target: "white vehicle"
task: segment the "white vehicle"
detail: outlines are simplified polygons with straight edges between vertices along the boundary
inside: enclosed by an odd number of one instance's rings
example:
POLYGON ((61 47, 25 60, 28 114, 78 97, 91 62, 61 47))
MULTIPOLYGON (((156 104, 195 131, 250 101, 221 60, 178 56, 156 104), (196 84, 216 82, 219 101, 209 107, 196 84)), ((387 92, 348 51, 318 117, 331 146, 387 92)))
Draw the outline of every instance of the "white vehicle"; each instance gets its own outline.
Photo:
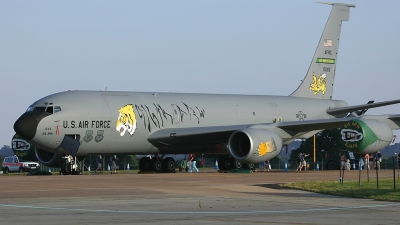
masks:
POLYGON ((32 162, 19 160, 19 158, 18 157, 14 155, 15 156, 9 156, 4 158, 2 166, 4 174, 5 173, 6 174, 10 172, 21 172, 19 173, 25 172, 36 171, 40 169, 40 164, 37 162, 32 162))

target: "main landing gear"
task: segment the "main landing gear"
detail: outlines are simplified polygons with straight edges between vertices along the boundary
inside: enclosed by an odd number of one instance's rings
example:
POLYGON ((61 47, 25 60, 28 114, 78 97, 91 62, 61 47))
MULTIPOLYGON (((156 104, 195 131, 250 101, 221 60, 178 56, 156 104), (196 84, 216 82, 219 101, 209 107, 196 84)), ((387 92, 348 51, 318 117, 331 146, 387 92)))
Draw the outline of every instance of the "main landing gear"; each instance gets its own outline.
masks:
POLYGON ((79 161, 77 157, 72 157, 71 155, 67 155, 62 158, 63 162, 62 164, 60 173, 63 175, 77 175, 81 174, 81 171, 79 169, 79 161))
POLYGON ((243 163, 230 156, 221 156, 218 160, 218 165, 220 170, 224 170, 241 169, 247 169, 254 170, 254 164, 252 163, 243 163))
POLYGON ((163 156, 158 156, 154 157, 142 157, 139 162, 139 168, 140 172, 146 172, 153 171, 157 173, 165 172, 170 173, 174 173, 175 171, 175 161, 172 157, 168 157, 164 159, 163 160, 163 156))

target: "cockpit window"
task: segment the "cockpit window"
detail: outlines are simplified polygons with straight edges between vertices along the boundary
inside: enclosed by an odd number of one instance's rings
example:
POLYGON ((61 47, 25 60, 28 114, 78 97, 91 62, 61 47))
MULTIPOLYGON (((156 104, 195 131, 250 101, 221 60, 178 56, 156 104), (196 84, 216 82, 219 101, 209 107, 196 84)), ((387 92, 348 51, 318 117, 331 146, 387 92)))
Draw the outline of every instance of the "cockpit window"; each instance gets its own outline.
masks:
POLYGON ((32 106, 28 107, 28 108, 26 112, 34 111, 35 112, 47 112, 51 114, 56 113, 61 111, 61 107, 59 106, 46 106, 48 107, 42 106, 37 106, 35 107, 32 106))
POLYGON ((46 112, 49 112, 47 113, 53 114, 53 106, 49 106, 46 108, 46 112))
POLYGON ((44 112, 46 109, 46 107, 34 107, 32 111, 37 112, 44 112))
POLYGON ((54 113, 56 113, 60 111, 61 111, 61 107, 59 106, 54 106, 54 113))

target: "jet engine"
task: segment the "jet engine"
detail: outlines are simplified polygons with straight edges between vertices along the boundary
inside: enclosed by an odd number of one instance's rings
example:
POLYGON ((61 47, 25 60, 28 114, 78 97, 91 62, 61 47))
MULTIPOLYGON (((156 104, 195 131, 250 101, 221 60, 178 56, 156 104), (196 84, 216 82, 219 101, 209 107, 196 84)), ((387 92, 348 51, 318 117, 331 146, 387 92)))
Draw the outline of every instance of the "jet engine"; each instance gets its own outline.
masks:
POLYGON ((279 154, 282 148, 283 144, 281 137, 276 133, 272 131, 266 129, 250 128, 246 128, 248 129, 238 130, 231 134, 228 142, 228 146, 230 153, 233 157, 239 161, 246 163, 259 163, 275 157, 279 154))
POLYGON ((358 153, 373 153, 386 147, 390 145, 393 137, 393 133, 391 128, 385 123, 381 121, 372 119, 356 119, 350 121, 346 123, 341 127, 341 131, 342 139, 345 143, 345 147, 349 150, 358 153))
POLYGON ((44 150, 37 147, 36 146, 35 153, 36 157, 38 161, 44 165, 51 167, 60 167, 62 166, 64 161, 62 159, 63 155, 50 152, 44 150))

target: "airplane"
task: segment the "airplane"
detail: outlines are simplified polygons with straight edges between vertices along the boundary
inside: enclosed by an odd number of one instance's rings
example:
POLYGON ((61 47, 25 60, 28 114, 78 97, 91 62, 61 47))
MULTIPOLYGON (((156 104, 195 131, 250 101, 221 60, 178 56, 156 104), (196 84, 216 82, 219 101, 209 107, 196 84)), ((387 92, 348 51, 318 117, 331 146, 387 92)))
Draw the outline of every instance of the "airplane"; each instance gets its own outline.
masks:
POLYGON ((79 163, 85 156, 99 154, 157 155, 157 157, 141 157, 139 164, 140 171, 175 172, 175 160, 170 157, 163 158, 167 154, 221 154, 226 156, 220 158, 218 167, 235 168, 241 165, 247 167, 276 157, 285 145, 289 144, 296 139, 307 139, 323 129, 340 128, 347 149, 360 153, 373 153, 391 144, 394 130, 399 129, 400 115, 365 115, 367 109, 400 103, 400 99, 376 103, 372 101, 362 105, 348 106, 346 101, 332 99, 336 66, 342 21, 349 21, 350 9, 356 5, 337 3, 322 3, 333 6, 307 73, 298 88, 288 96, 215 94, 103 91, 66 91, 49 95, 34 102, 17 120, 14 125, 15 132, 23 139, 36 146, 35 155, 42 164, 49 166, 60 166, 62 174, 72 174, 77 172, 79 163))

